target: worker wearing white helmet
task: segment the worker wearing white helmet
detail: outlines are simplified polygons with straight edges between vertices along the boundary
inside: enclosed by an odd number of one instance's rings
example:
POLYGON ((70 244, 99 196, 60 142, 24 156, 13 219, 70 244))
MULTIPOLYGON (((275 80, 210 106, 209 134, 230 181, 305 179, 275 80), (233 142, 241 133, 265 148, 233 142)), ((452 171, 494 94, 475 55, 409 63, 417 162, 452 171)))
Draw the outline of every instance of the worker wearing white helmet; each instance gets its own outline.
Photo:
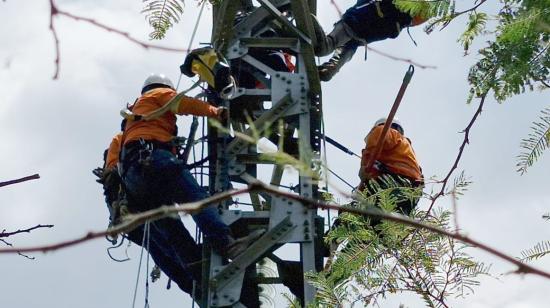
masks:
MULTIPOLYGON (((372 181, 378 182, 376 186, 384 189, 387 185, 385 181, 380 181, 381 176, 391 177, 399 186, 416 187, 421 186, 423 181, 423 177, 421 169, 411 143, 410 139, 405 137, 403 127, 400 121, 396 118, 392 121, 390 128, 381 145, 382 147, 379 153, 378 157, 372 157, 377 151, 378 141, 382 133, 386 118, 381 118, 374 123, 373 127, 365 139, 366 146, 362 151, 361 167, 359 173, 361 181, 360 189, 369 193, 375 193, 372 190, 372 181), (371 167, 367 166, 369 160, 375 159, 371 167)), ((409 214, 412 209, 419 200, 408 200, 405 202, 397 205, 403 214, 409 214)))
MULTIPOLYGON (((127 122, 123 125, 122 146, 120 160, 121 166, 120 171, 126 192, 134 202, 127 204, 131 212, 141 212, 157 208, 163 205, 197 202, 208 197, 206 191, 199 185, 186 166, 185 162, 179 160, 172 141, 177 134, 176 115, 187 115, 204 116, 221 120, 225 117, 227 109, 212 106, 198 99, 186 96, 182 93, 177 94, 170 79, 161 74, 152 74, 145 81, 141 89, 142 96, 122 114, 127 122)), ((243 238, 236 240, 232 237, 229 227, 223 223, 216 207, 206 207, 193 213, 192 216, 205 238, 217 253, 232 259, 245 250, 252 241, 261 235, 261 230, 243 238)), ((195 256, 200 253, 180 219, 166 218, 151 223, 151 240, 160 243, 169 243, 169 245, 159 245, 163 255, 174 258, 173 262, 158 265, 162 268, 174 263, 184 266, 195 261, 195 256)))
POLYGON ((141 94, 145 94, 144 93, 156 88, 166 88, 175 89, 173 85, 172 81, 163 74, 150 74, 146 79, 143 84, 141 94))

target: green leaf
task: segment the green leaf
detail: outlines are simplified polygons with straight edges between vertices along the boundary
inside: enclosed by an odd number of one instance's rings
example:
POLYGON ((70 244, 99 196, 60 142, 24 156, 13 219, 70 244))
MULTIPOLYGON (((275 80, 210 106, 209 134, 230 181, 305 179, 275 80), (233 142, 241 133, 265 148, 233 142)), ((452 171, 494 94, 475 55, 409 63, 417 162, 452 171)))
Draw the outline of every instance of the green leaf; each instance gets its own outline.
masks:
POLYGON ((539 259, 548 254, 550 254, 550 241, 544 241, 537 244, 532 248, 521 252, 522 257, 522 261, 531 261, 539 259))
POLYGON ((547 108, 542 111, 542 115, 538 121, 533 123, 529 136, 521 142, 520 146, 525 151, 518 156, 517 171, 523 174, 537 161, 544 151, 549 147, 550 141, 550 108, 547 108))
POLYGON ((483 13, 472 12, 469 16, 469 21, 466 29, 463 33, 459 38, 458 41, 463 45, 465 53, 467 53, 471 44, 476 37, 480 35, 486 26, 486 22, 488 17, 487 14, 483 13))
POLYGON ((145 6, 142 11, 153 30, 150 34, 151 39, 159 40, 165 37, 167 30, 171 28, 174 24, 179 22, 183 13, 184 0, 143 0, 145 6))

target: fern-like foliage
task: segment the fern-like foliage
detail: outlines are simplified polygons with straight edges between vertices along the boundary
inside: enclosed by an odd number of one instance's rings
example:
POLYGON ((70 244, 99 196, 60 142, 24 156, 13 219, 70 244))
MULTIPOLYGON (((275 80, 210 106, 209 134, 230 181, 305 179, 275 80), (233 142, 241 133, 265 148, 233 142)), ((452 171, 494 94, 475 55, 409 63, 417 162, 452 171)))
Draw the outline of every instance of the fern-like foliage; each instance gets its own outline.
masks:
POLYGON ((545 256, 546 255, 550 254, 550 241, 544 241, 537 244, 532 248, 521 252, 522 257, 522 261, 531 261, 539 259, 545 256))
POLYGON ((343 308, 345 303, 344 299, 345 297, 346 291, 344 287, 335 285, 334 281, 330 280, 325 274, 321 273, 314 273, 310 272, 305 275, 311 285, 315 287, 317 291, 317 295, 315 303, 310 306, 317 307, 326 307, 343 308))
POLYGON ((412 16, 420 16, 426 19, 434 17, 450 15, 454 14, 455 8, 455 0, 440 0, 436 1, 430 0, 394 0, 394 3, 397 8, 402 11, 408 13, 412 16))
POLYGON ((294 295, 286 293, 282 293, 282 295, 287 302, 287 303, 286 307, 289 308, 302 308, 302 307, 298 298, 297 299, 294 295))
POLYGON ((494 30, 496 37, 493 41, 489 41, 487 46, 479 51, 481 58, 470 70, 468 79, 471 86, 471 98, 492 91, 496 100, 502 102, 511 96, 520 94, 527 90, 533 90, 536 82, 546 83, 550 75, 550 55, 548 51, 550 46, 550 32, 543 25, 550 24, 550 0, 534 1, 517 1, 508 1, 497 16, 498 24, 494 30))
POLYGON ((454 194, 454 198, 458 199, 461 196, 468 190, 469 186, 473 183, 470 178, 466 176, 464 171, 460 171, 462 172, 454 179, 452 188, 447 192, 446 191, 446 195, 450 194, 454 194))
POLYGON ((531 130, 532 130, 528 137, 521 142, 521 147, 525 151, 519 155, 517 164, 518 170, 521 174, 525 173, 529 167, 533 165, 547 148, 549 148, 550 142, 550 108, 543 110, 539 121, 533 123, 531 130))
POLYGON ((168 29, 170 29, 174 24, 179 22, 183 13, 184 0, 143 0, 145 6, 142 11, 153 30, 150 34, 151 39, 159 40, 164 38, 168 29))
MULTIPOLYGON (((411 292, 416 293, 428 307, 446 307, 448 297, 464 296, 470 294, 478 284, 477 276, 489 274, 489 267, 475 260, 466 253, 468 247, 442 235, 391 222, 372 219, 343 212, 339 217, 337 225, 332 228, 325 239, 335 249, 324 272, 307 277, 320 290, 317 294, 316 304, 321 307, 337 307, 343 304, 347 305, 380 306, 380 300, 394 293, 411 292)), ((376 182, 369 183, 368 192, 362 192, 358 201, 346 206, 389 212, 396 211, 398 205, 407 200, 418 200, 422 195, 421 189, 411 187, 393 178, 389 177, 376 182)), ((437 209, 427 216, 427 212, 413 211, 412 218, 425 218, 424 222, 447 230, 451 229, 451 212, 437 209)), ((458 192, 467 185, 468 181, 463 174, 455 183, 458 192)))
POLYGON ((485 29, 488 16, 487 14, 480 12, 480 13, 473 11, 469 16, 469 21, 465 30, 458 40, 464 47, 465 54, 467 54, 470 46, 474 39, 480 35, 485 29))
POLYGON ((468 101, 492 91, 497 101, 502 102, 510 97, 535 88, 534 84, 540 82, 545 89, 549 87, 550 67, 550 0, 501 0, 497 13, 490 14, 481 11, 482 5, 491 1, 471 1, 471 7, 462 11, 456 11, 454 0, 394 0, 395 5, 401 10, 415 16, 421 16, 430 20, 425 30, 429 33, 437 26, 445 27, 451 22, 466 15, 470 17, 466 28, 458 39, 467 53, 474 39, 487 32, 493 35, 485 48, 478 51, 482 58, 470 69, 468 79, 471 89, 471 94, 468 101), (488 28, 487 21, 491 19, 497 21, 488 28))

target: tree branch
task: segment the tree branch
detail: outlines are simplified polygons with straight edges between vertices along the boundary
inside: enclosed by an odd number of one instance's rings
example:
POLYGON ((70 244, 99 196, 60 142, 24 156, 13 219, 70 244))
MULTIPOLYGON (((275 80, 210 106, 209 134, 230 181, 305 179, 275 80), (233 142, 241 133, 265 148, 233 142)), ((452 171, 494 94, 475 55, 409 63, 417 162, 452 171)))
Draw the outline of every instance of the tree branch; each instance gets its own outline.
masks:
POLYGON ((41 228, 51 228, 55 226, 53 225, 42 225, 40 224, 33 227, 25 229, 21 229, 13 232, 5 232, 5 230, 4 229, 1 233, 0 231, 0 238, 9 237, 13 235, 19 234, 22 233, 29 233, 34 230, 41 228))
POLYGON ((527 274, 531 274, 550 279, 550 273, 537 269, 514 258, 500 251, 480 242, 458 232, 452 232, 418 221, 414 220, 402 215, 391 213, 387 213, 374 209, 363 209, 339 206, 341 205, 332 204, 282 191, 256 180, 246 188, 225 192, 208 198, 202 201, 173 206, 163 206, 156 209, 129 216, 126 221, 114 227, 104 231, 94 232, 90 232, 82 237, 50 245, 25 248, 18 248, 0 249, 0 254, 24 252, 45 252, 52 251, 72 246, 97 238, 129 231, 146 222, 168 217, 179 212, 185 212, 187 213, 197 211, 209 204, 220 202, 237 195, 253 192, 265 192, 284 197, 297 201, 312 208, 334 210, 365 216, 378 218, 410 226, 419 229, 423 229, 452 238, 480 249, 489 253, 518 267, 514 273, 527 274))
POLYGON ((166 47, 148 43, 134 38, 129 33, 111 27, 101 23, 91 18, 78 16, 68 12, 60 10, 54 2, 54 0, 50 0, 50 29, 53 35, 55 44, 56 54, 55 64, 56 68, 53 79, 57 79, 59 74, 60 55, 59 48, 59 41, 53 19, 57 15, 61 15, 77 21, 82 21, 90 24, 105 31, 115 33, 123 37, 129 41, 146 49, 154 49, 172 52, 189 52, 189 49, 166 47))
POLYGON ((162 206, 158 208, 129 216, 121 223, 113 227, 103 231, 92 231, 81 237, 49 245, 24 248, 18 248, 0 249, 0 254, 5 253, 30 252, 47 252, 69 247, 94 239, 107 236, 113 236, 122 233, 128 232, 143 224, 148 221, 150 222, 165 218, 183 211, 187 213, 197 211, 210 204, 223 201, 234 196, 250 192, 252 188, 248 188, 225 192, 203 200, 199 202, 189 203, 178 206, 162 206))
POLYGON ((344 17, 343 16, 342 10, 341 9, 337 4, 335 1, 336 0, 330 0, 331 5, 332 5, 337 12, 340 18, 344 17))
POLYGON ((419 229, 423 229, 452 238, 462 242, 476 247, 517 266, 515 273, 528 274, 534 274, 545 278, 550 279, 550 273, 537 269, 499 251, 491 247, 458 232, 452 232, 418 221, 414 220, 402 215, 391 213, 387 213, 374 209, 363 209, 344 207, 338 205, 325 203, 314 199, 307 198, 278 190, 262 183, 255 183, 254 185, 260 186, 263 191, 282 196, 295 200, 316 208, 336 210, 364 216, 374 217, 410 226, 419 229))
POLYGON ((408 63, 422 69, 437 69, 437 66, 429 65, 424 65, 414 61, 411 59, 403 58, 392 55, 373 48, 367 45, 366 48, 371 51, 384 57, 388 58, 392 60, 408 63))
POLYGON ((464 138, 456 158, 451 168, 446 176, 443 180, 439 182, 443 185, 438 193, 431 197, 431 203, 427 211, 426 216, 430 212, 438 198, 445 195, 445 190, 447 186, 449 180, 451 176, 457 168, 459 163, 461 159, 466 146, 469 142, 470 131, 483 109, 487 93, 486 93, 481 96, 480 101, 478 108, 467 126, 462 132, 464 134, 464 138))
MULTIPOLYGON (((4 243, 6 245, 10 247, 13 247, 13 243, 12 245, 11 243, 6 241, 6 240, 0 238, 0 243, 4 243)), ((35 257, 33 257, 23 254, 19 252, 17 254, 26 258, 30 260, 35 260, 35 257)))
POLYGON ((12 180, 4 182, 0 182, 0 187, 11 185, 27 181, 32 180, 38 179, 40 178, 39 174, 35 174, 30 176, 29 176, 14 180, 12 180))

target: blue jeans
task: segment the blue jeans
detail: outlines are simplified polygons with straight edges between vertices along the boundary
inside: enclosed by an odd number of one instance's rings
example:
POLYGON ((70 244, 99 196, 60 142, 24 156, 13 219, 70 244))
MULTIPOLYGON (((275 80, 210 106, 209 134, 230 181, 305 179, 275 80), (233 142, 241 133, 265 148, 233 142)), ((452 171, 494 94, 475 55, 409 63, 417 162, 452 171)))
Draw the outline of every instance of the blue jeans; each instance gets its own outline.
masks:
POLYGON ((390 38, 396 38, 399 34, 402 28, 410 26, 412 18, 409 14, 402 12, 395 7, 392 0, 384 0, 380 1, 374 0, 358 0, 356 4, 345 12, 341 20, 353 31, 355 36, 368 44, 377 41, 384 40, 390 38))
MULTIPOLYGON (((151 153, 148 166, 141 164, 135 159, 124 163, 125 175, 123 180, 127 191, 135 202, 131 202, 137 211, 144 211, 156 208, 162 205, 171 205, 175 203, 185 203, 199 201, 209 196, 198 184, 184 164, 176 158, 174 154, 169 151, 156 149, 151 153)), ((214 249, 221 252, 229 245, 230 228, 221 220, 217 207, 206 207, 198 213, 191 216, 214 249)), ((168 218, 152 223, 166 239, 182 253, 195 250, 194 242, 190 239, 182 239, 182 232, 187 232, 181 220, 168 218)))
MULTIPOLYGON (((196 280, 195 298, 200 298, 200 287, 202 278, 201 274, 201 256, 199 246, 195 244, 193 249, 189 249, 189 242, 193 242, 193 239, 186 229, 180 230, 181 234, 178 238, 185 242, 186 251, 180 251, 183 245, 171 245, 167 238, 164 237, 162 232, 159 231, 159 225, 166 229, 167 224, 160 221, 150 224, 150 234, 148 251, 154 261, 168 277, 178 285, 181 290, 191 295, 193 291, 193 281, 196 280)), ((141 226, 129 232, 127 236, 129 240, 141 246, 143 242, 144 230, 144 226, 141 226)), ((174 223, 167 221, 168 225, 174 223)))

